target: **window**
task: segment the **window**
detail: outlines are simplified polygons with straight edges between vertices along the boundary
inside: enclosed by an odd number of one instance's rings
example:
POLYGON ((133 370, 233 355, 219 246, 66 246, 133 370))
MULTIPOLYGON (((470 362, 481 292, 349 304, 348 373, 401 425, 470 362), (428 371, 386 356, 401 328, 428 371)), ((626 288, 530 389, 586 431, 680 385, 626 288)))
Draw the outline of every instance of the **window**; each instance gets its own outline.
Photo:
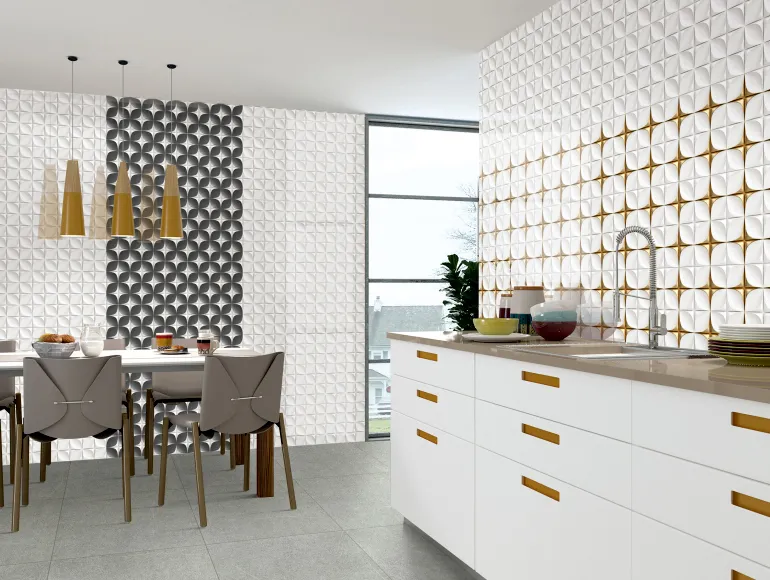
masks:
POLYGON ((440 265, 450 253, 477 260, 478 156, 478 123, 367 117, 367 401, 368 437, 388 436, 390 427, 390 344, 386 333, 393 331, 441 330, 446 329, 443 286, 440 280, 440 265))

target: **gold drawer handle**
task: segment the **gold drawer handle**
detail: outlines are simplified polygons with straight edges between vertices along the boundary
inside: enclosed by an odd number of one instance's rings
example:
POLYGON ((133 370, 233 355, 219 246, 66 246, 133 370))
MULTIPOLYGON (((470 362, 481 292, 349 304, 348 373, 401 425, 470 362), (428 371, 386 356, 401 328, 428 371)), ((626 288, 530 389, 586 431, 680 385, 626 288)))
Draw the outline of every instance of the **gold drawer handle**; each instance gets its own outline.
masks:
POLYGON ((438 360, 438 354, 419 350, 416 353, 417 358, 435 362, 439 361, 438 360))
POLYGON ((539 384, 556 388, 560 388, 560 382, 558 377, 555 377, 527 371, 522 371, 521 376, 523 381, 539 384))
POLYGON ((438 438, 435 436, 420 429, 417 429, 417 436, 422 438, 432 443, 437 445, 438 443, 438 438))
POLYGON ((522 476, 521 481, 522 485, 558 502, 560 501, 560 492, 556 490, 524 476, 522 476))
POLYGON ((731 577, 731 580, 756 580, 753 578, 748 576, 734 570, 733 569, 731 577))
POLYGON ((770 517, 770 502, 759 499, 748 495, 733 491, 732 494, 732 504, 737 507, 748 510, 763 516, 770 517))
POLYGON ((732 425, 736 427, 760 432, 770 434, 770 419, 736 412, 732 412, 732 425))
POLYGON ((560 435, 549 431, 545 430, 526 424, 522 424, 522 433, 530 436, 535 437, 560 446, 560 435))
POLYGON ((420 390, 416 390, 417 397, 428 401, 434 403, 438 403, 438 396, 434 394, 420 390))

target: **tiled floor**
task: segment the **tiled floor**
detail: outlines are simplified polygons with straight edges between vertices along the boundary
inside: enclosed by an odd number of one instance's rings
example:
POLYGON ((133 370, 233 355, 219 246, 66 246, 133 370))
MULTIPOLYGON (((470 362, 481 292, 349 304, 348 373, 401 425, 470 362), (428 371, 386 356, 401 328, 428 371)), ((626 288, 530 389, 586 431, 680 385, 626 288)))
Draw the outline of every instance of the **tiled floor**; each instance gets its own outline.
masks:
POLYGON ((276 453, 276 497, 255 499, 252 461, 252 492, 242 492, 242 467, 230 472, 228 456, 204 455, 204 473, 209 527, 199 529, 192 456, 174 456, 169 466, 165 507, 157 507, 158 475, 146 476, 145 462, 137 457, 137 475, 132 479, 133 523, 123 523, 119 460, 100 460, 52 464, 45 483, 37 482, 37 465, 33 465, 29 507, 22 508, 20 533, 10 534, 12 486, 5 486, 6 507, 0 510, 0 577, 4 580, 99 580, 210 579, 231 580, 378 580, 467 580, 472 577, 463 566, 415 528, 404 523, 402 516, 389 507, 389 442, 362 443, 297 447, 290 449, 299 509, 290 511, 280 453, 276 453))

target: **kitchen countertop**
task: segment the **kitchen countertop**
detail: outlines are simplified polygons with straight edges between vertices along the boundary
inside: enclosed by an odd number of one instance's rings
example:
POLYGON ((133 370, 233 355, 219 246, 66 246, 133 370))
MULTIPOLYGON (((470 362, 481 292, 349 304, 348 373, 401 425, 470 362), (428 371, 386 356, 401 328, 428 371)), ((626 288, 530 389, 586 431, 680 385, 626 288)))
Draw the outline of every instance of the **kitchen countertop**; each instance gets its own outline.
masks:
POLYGON ((730 365, 723 359, 704 359, 606 360, 579 360, 539 354, 533 347, 551 344, 565 345, 596 344, 601 341, 581 339, 570 339, 557 343, 547 343, 538 337, 522 343, 480 343, 463 340, 460 333, 424 332, 389 332, 386 337, 393 340, 416 343, 485 355, 643 382, 765 403, 770 403, 770 367, 750 367, 730 365))

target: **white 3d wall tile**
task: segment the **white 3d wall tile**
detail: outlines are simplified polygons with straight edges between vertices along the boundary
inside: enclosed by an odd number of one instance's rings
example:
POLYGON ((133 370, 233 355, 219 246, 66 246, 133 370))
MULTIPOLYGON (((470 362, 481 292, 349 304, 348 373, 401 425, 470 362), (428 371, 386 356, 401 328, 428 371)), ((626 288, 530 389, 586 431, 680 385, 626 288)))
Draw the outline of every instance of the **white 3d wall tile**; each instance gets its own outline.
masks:
MULTIPOLYGON (((573 290, 581 296, 581 335, 646 342, 646 303, 629 297, 620 329, 614 327, 609 317, 614 261, 614 236, 623 226, 636 225, 652 229, 658 248, 659 307, 669 316, 666 344, 705 349, 707 337, 726 321, 770 322, 770 42, 770 2, 714 0, 625 0, 617 1, 565 0, 556 4, 485 49, 481 55, 481 302, 485 316, 492 316, 498 293, 519 285, 542 284, 553 291, 573 290)), ((649 257, 641 236, 628 236, 621 257, 623 288, 647 296, 649 257)))

